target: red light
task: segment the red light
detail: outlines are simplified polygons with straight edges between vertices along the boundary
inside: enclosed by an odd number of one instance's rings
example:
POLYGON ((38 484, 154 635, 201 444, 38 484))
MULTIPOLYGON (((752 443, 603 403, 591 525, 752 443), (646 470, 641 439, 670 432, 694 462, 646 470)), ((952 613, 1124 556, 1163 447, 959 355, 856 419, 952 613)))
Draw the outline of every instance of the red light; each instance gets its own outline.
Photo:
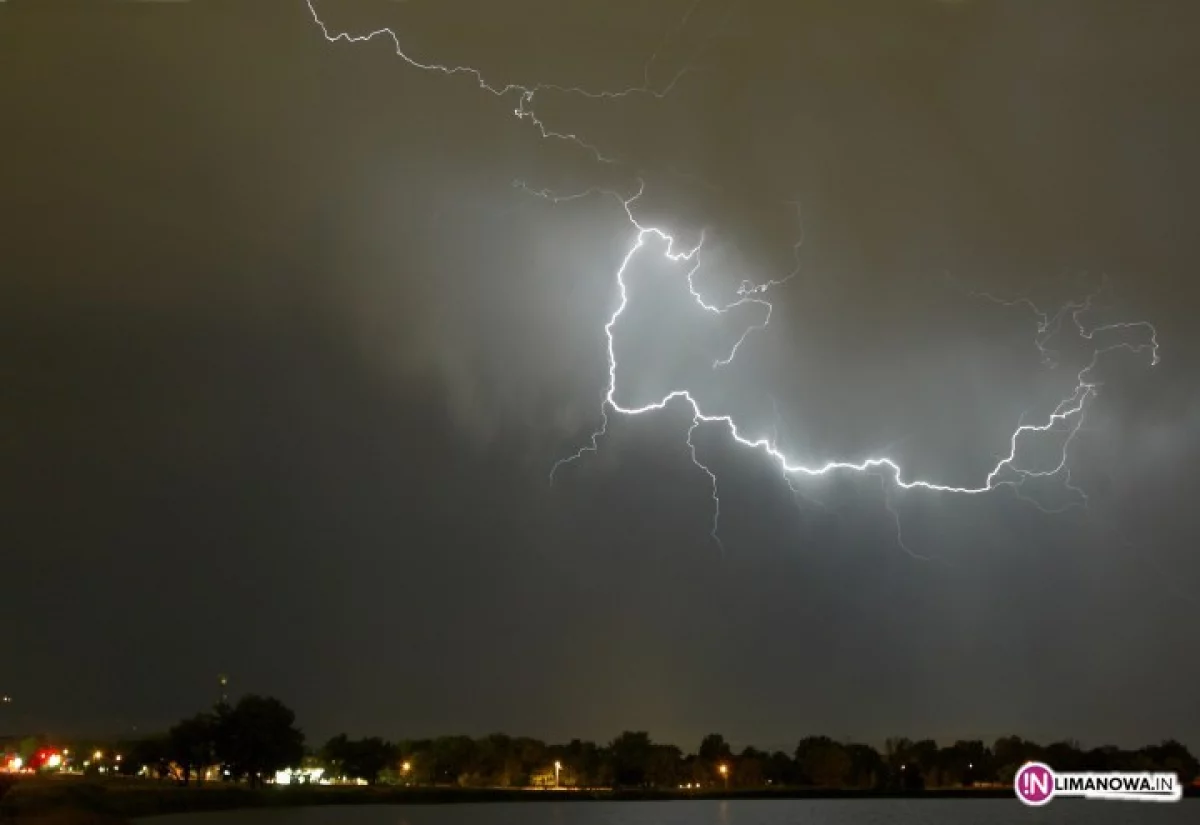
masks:
POLYGON ((34 770, 45 767, 52 761, 62 761, 58 752, 52 749, 41 749, 34 754, 23 767, 34 770))

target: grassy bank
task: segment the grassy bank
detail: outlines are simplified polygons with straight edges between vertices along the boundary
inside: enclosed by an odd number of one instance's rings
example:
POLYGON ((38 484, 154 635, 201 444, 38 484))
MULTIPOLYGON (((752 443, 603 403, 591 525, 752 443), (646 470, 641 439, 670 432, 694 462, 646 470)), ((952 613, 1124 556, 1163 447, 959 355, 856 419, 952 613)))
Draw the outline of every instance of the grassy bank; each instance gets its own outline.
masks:
POLYGON ((133 818, 177 813, 267 807, 375 804, 448 804, 461 803, 614 800, 732 799, 762 799, 999 798, 1012 799, 1011 789, 963 789, 916 792, 839 791, 794 789, 719 792, 662 791, 538 791, 511 789, 356 787, 307 786, 251 788, 240 785, 212 784, 200 787, 131 780, 95 781, 75 778, 21 779, 0 801, 0 823, 18 825, 119 825, 133 818))

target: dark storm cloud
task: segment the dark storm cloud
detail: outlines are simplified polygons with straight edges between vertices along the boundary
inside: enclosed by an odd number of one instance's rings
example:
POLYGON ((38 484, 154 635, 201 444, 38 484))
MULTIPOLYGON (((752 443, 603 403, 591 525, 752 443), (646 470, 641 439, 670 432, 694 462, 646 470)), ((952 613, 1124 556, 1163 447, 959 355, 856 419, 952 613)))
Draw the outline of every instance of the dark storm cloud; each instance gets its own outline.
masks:
MULTIPOLYGON (((293 703, 316 736, 342 729, 396 736, 501 728, 556 738, 642 727, 688 745, 713 728, 740 742, 789 747, 798 734, 1076 737, 1086 741, 1200 737, 1183 713, 1200 673, 1177 659, 1195 609, 1194 469, 1200 448, 1200 350, 1191 320, 1196 243, 1187 223, 1197 183, 1191 5, 911 3, 701 6, 655 61, 655 77, 693 66, 669 98, 595 101, 545 94, 538 107, 552 127, 584 132, 625 161, 612 169, 536 133, 470 82, 410 70, 383 44, 326 44, 301 3, 212 3, 179 4, 5 4, 0 11, 4 111, 3 267, 5 604, 22 631, 9 638, 0 679, 20 705, 0 729, 154 727, 211 699, 217 672, 293 703), (691 374, 706 403, 729 405, 758 433, 776 424, 788 451, 811 461, 889 451, 915 473, 962 485, 980 482, 1023 412, 1044 414, 1071 384, 1079 352, 1048 371, 1034 343, 1035 317, 967 294, 1028 295, 1049 307, 1110 277, 1111 320, 1146 318, 1158 325, 1163 363, 1115 356, 1072 459, 1092 509, 1050 517, 1004 493, 979 498, 896 494, 907 544, 935 560, 918 561, 899 548, 878 478, 849 476, 805 484, 797 501, 770 464, 707 427, 695 443, 721 479, 723 552, 711 541, 709 479, 690 464, 681 407, 646 420, 615 419, 599 452, 547 479, 552 462, 587 442, 607 377, 602 326, 617 304, 612 277, 632 235, 617 201, 603 196, 554 207, 511 186, 635 189, 646 179, 645 216, 712 241, 696 282, 714 301, 791 269, 798 200, 804 237, 798 278, 773 293, 773 326, 748 340, 734 370, 708 371, 706 362, 741 330, 679 306, 679 271, 641 260, 629 280, 638 301, 618 330, 630 394, 652 396, 691 374)), ((636 86, 645 61, 689 7, 529 3, 443 12, 426 3, 326 4, 333 28, 400 27, 421 57, 481 66, 499 81, 636 86)))

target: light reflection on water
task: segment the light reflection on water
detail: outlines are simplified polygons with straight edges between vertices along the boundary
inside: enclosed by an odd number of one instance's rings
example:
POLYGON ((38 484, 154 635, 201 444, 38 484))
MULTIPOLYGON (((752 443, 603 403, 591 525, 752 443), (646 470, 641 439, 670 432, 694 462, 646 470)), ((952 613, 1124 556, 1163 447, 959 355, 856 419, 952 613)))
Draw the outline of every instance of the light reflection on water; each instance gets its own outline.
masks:
POLYGON ((1038 809, 1025 808, 1016 800, 704 800, 649 802, 487 803, 481 804, 336 806, 188 814, 140 819, 137 825, 1009 825, 1017 823, 1045 825, 1193 825, 1200 820, 1200 803, 1193 801, 1171 804, 1059 801, 1038 809))

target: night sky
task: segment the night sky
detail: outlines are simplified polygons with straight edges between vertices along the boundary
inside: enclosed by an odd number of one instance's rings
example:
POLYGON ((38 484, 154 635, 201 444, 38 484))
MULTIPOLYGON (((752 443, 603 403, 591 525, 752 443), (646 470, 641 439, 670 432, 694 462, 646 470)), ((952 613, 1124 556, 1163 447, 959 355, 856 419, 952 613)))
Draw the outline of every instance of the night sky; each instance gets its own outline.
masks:
MULTIPOLYGON (((534 107, 550 128, 582 135, 621 162, 605 165, 568 141, 547 140, 471 79, 409 68, 386 41, 328 43, 302 0, 130 2, 15 0, 0 5, 0 596, 6 629, 0 642, 0 732, 119 733, 156 730, 215 701, 221 672, 234 690, 279 695, 314 740, 342 731, 396 738, 499 730, 549 739, 608 738, 632 728, 691 749, 712 730, 740 745, 791 748, 800 736, 1075 739, 1135 746, 1172 736, 1200 747, 1196 613, 1200 603, 1200 337, 1197 296, 1200 105, 1196 2, 738 1, 687 1, 325 2, 317 7, 332 32, 393 27, 416 59, 479 67, 491 82, 626 89, 650 80, 658 88, 689 66, 669 95, 598 99, 543 91, 534 107), (1050 311, 1107 283, 1088 322, 1152 321, 1162 358, 1115 350, 1095 373, 1105 383, 1070 451, 1071 478, 1090 503, 1052 516, 1038 510, 1065 502, 1062 483, 972 497, 897 490, 874 476, 842 473, 789 490, 777 467, 715 426, 696 430, 697 456, 719 476, 721 546, 711 538, 711 483, 689 457, 685 406, 612 422, 597 451, 547 477, 555 461, 588 444, 608 378, 603 325, 619 304, 614 274, 636 233, 612 196, 552 204, 513 187, 634 192, 645 181, 638 219, 706 243, 695 286, 717 303, 741 284, 786 276, 802 228, 798 276, 768 294, 774 315, 725 369, 710 366, 762 312, 746 306, 718 319, 689 302, 684 268, 665 265, 652 242, 629 267, 630 306, 615 334, 623 402, 646 403, 683 384, 806 463, 889 454, 910 474, 962 487, 981 484, 1020 420, 1045 419, 1096 345, 1064 336, 1056 369, 1043 364, 1033 312, 971 296, 1026 297, 1050 311)), ((1053 466, 1054 442, 1028 442, 1027 465, 1053 466)))

